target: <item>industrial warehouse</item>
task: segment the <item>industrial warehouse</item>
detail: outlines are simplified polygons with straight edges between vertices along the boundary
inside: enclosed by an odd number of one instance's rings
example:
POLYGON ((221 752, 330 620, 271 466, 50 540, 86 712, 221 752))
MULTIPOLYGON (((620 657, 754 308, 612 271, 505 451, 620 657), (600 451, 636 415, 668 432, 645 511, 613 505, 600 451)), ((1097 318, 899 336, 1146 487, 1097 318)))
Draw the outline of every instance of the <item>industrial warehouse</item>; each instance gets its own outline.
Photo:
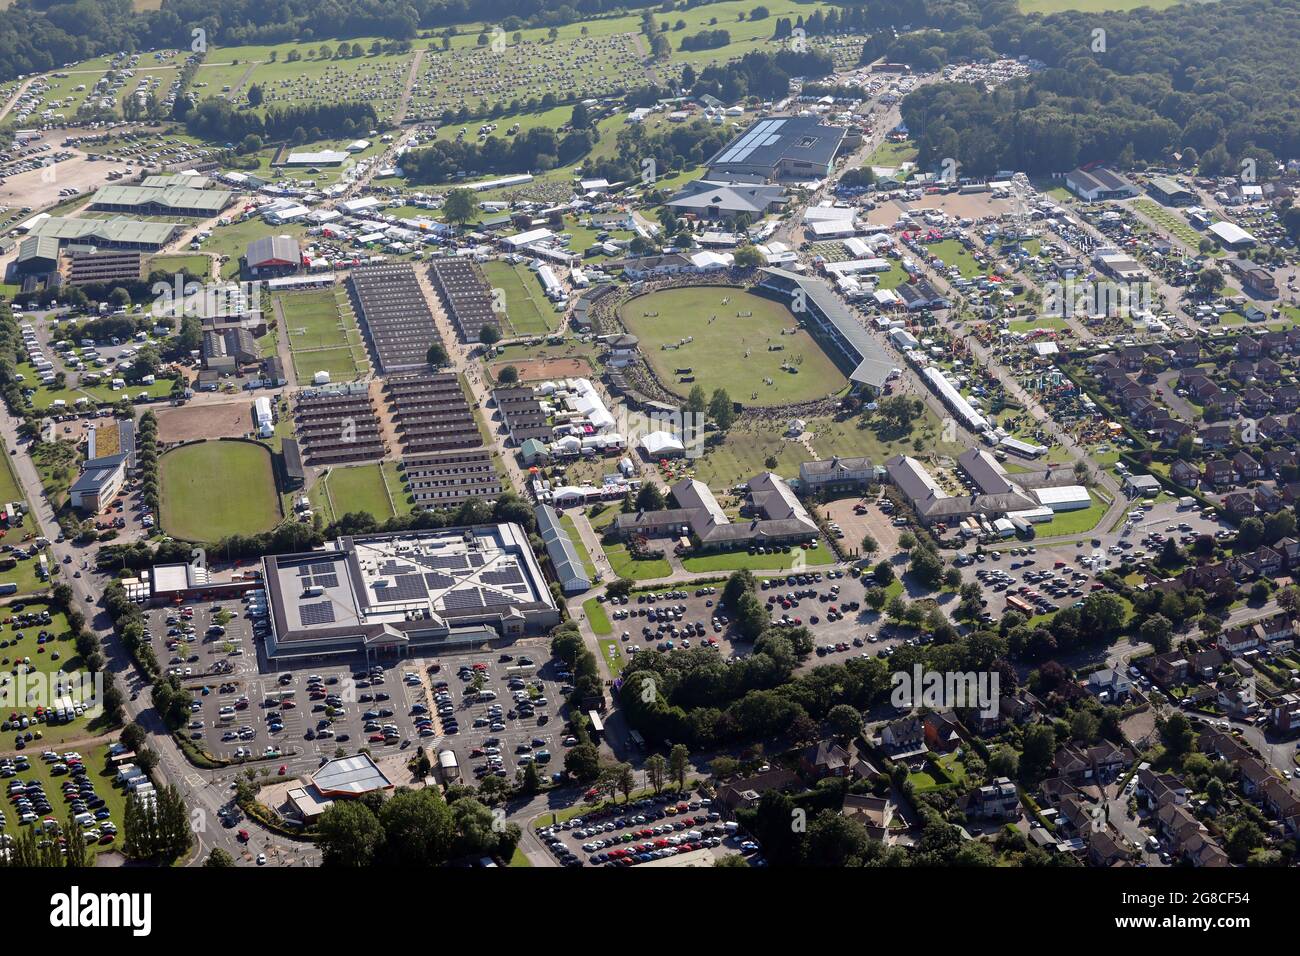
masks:
POLYGON ((30 227, 29 236, 52 237, 62 244, 73 243, 105 248, 159 251, 180 232, 181 228, 178 224, 133 220, 120 217, 105 220, 81 219, 51 216, 39 220, 30 227))
POLYGON ((181 185, 169 185, 158 187, 118 185, 109 185, 101 188, 94 195, 91 206, 96 211, 121 212, 139 215, 191 217, 209 217, 218 215, 232 202, 234 194, 228 191, 199 189, 181 185))
POLYGON ((833 168, 833 160, 845 138, 846 128, 822 125, 816 117, 776 117, 760 120, 706 162, 711 180, 749 181, 816 180, 829 175, 833 168))
POLYGON ((527 533, 514 523, 430 531, 340 538, 324 551, 265 557, 262 562, 271 622, 265 650, 270 659, 325 657, 363 652, 367 658, 405 656, 416 650, 436 651, 543 632, 558 623, 560 615, 530 545, 527 533))

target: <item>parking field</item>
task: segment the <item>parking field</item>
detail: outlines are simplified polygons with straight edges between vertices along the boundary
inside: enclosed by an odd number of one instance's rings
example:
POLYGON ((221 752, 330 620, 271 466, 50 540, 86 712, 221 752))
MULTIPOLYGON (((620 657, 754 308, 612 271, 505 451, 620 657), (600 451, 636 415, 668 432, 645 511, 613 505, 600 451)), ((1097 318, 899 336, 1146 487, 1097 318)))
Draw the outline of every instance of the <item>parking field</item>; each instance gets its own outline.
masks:
POLYGON ((463 781, 479 782, 492 772, 511 781, 526 762, 535 761, 543 777, 562 770, 565 745, 561 712, 567 688, 564 665, 551 659, 545 641, 519 641, 504 650, 441 656, 434 661, 440 669, 428 675, 439 719, 454 718, 459 732, 438 740, 436 750, 451 749, 455 752, 463 781))
MULTIPOLYGON (((881 632, 879 615, 864 608, 865 583, 839 568, 828 568, 759 579, 758 598, 768 610, 773 621, 808 627, 819 650, 805 666, 815 666, 826 654, 873 653, 896 640, 881 632)), ((718 608, 720 588, 707 586, 698 588, 637 593, 624 600, 608 599, 605 609, 611 623, 613 640, 619 643, 624 656, 631 657, 646 650, 673 651, 699 645, 714 646, 725 659, 742 658, 752 653, 752 644, 741 638, 725 609, 718 608), (689 624, 693 633, 685 633, 689 624)))
POLYGON ((1033 615, 1067 607, 1100 588, 1094 577, 1098 570, 1108 569, 1124 574, 1142 560, 1157 557, 1166 537, 1187 546, 1199 534, 1225 534, 1230 526, 1193 509, 1180 509, 1176 501, 1164 501, 1145 509, 1137 502, 1129 509, 1135 520, 1125 520, 1115 531, 1099 528, 1093 537, 1049 546, 1012 540, 962 570, 963 580, 979 582, 985 591, 986 611, 997 617, 1005 609, 1016 609, 1006 601, 1010 596, 1029 603, 1033 615))
MULTIPOLYGON (((725 823, 710 799, 693 792, 674 793, 646 797, 615 805, 601 805, 584 814, 555 824, 538 826, 536 832, 558 863, 569 866, 599 865, 621 867, 648 864, 703 850, 717 857, 741 850, 744 840, 734 824, 725 823)), ((753 853, 756 847, 743 852, 753 853)))
POLYGON ((844 533, 843 545, 852 551, 860 551, 862 538, 869 533, 877 543, 876 557, 895 554, 899 551, 898 544, 899 534, 906 529, 894 525, 892 517, 881 510, 872 498, 845 498, 818 505, 818 510, 828 515, 831 521, 837 523, 844 533))

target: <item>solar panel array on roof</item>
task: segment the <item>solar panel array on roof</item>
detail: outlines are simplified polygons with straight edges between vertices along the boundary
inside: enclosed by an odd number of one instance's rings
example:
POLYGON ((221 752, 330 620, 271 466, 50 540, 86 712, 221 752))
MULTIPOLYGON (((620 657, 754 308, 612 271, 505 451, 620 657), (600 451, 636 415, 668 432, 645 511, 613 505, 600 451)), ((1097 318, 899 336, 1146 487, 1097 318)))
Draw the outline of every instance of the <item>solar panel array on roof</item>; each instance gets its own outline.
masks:
POLYGON ((318 626, 335 622, 334 606, 330 601, 308 604, 299 604, 299 616, 303 626, 318 626))
POLYGON ((424 575, 426 586, 430 589, 440 589, 450 587, 455 583, 455 579, 450 575, 437 572, 429 572, 424 575))
POLYGON ((376 596, 382 601, 414 601, 427 599, 428 593, 422 574, 401 574, 394 577, 387 587, 380 587, 378 582, 375 587, 376 596))
POLYGON ((780 135, 776 132, 786 122, 782 119, 771 119, 759 122, 713 161, 718 165, 745 162, 756 149, 773 145, 780 140, 780 135))
POLYGON ((369 338, 375 355, 377 367, 381 374, 397 370, 424 367, 429 346, 440 340, 429 306, 425 299, 413 266, 405 263, 389 263, 380 265, 360 267, 352 271, 349 281, 357 313, 369 338))
POLYGON ((312 577, 312 585, 317 587, 328 588, 336 588, 339 584, 339 579, 337 574, 331 573, 330 574, 316 575, 312 577))
POLYGON ((517 584, 522 582, 523 578, 519 568, 514 566, 503 569, 485 571, 480 575, 480 579, 484 584, 501 585, 517 584))
POLYGON ((479 590, 474 588, 460 590, 448 591, 443 596, 444 606, 449 610, 465 610, 484 606, 479 590))

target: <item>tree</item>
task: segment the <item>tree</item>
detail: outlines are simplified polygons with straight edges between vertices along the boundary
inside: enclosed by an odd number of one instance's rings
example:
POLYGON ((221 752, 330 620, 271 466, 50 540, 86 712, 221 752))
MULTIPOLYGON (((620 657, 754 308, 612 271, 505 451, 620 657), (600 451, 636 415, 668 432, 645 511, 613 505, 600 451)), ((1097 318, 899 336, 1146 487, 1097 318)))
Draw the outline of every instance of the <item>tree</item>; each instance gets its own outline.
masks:
POLYGON ((697 384, 689 391, 685 406, 686 411, 697 414, 703 413, 706 409, 708 405, 708 401, 706 393, 701 385, 697 384))
POLYGON ((575 130, 587 130, 591 125, 591 119, 588 108, 583 102, 580 101, 574 105, 570 122, 571 127, 575 130))
POLYGON ((224 849, 220 847, 216 847, 209 854, 203 864, 204 867, 213 868, 220 868, 231 867, 235 866, 233 857, 224 849))
POLYGON ((398 792, 383 804, 378 815, 384 834, 384 841, 379 856, 379 865, 393 867, 414 866, 424 868, 438 866, 448 859, 454 834, 451 812, 440 793, 434 787, 421 790, 398 792))
POLYGON ((499 342, 502 336, 499 328, 495 325, 489 323, 484 325, 480 330, 479 339, 480 343, 490 347, 499 342))
POLYGON ((730 428, 735 419, 734 405, 729 395, 725 389, 720 388, 715 390, 710 400, 708 408, 708 416, 721 432, 725 432, 730 428))
POLYGON ((75 814, 70 809, 66 823, 66 835, 65 848, 66 854, 64 860, 65 866, 69 868, 81 868, 87 866, 87 850, 81 825, 75 819, 75 814))
POLYGON ((838 704, 831 708, 827 715, 827 726, 835 736, 847 740, 857 736, 861 732, 863 725, 863 718, 861 712, 849 704, 838 704))
POLYGON ((1164 654, 1170 650, 1172 634, 1172 622, 1162 614, 1157 613, 1149 616, 1140 625, 1139 632, 1144 641, 1151 643, 1157 654, 1164 654))
POLYGON ((449 356, 447 350, 444 345, 439 342, 436 342, 430 345, 426 353, 426 359, 427 363, 435 368, 441 368, 446 366, 449 362, 449 356))
POLYGON ((873 571, 873 577, 877 585, 882 588, 886 588, 895 580, 895 575, 892 567, 887 560, 881 560, 875 567, 873 571))
POLYGON ((737 248, 734 254, 734 266, 739 269, 748 269, 757 268, 763 265, 764 259, 755 246, 748 244, 737 248))
POLYGON ((659 486, 652 482, 646 482, 641 486, 636 499, 636 507, 638 511, 659 511, 664 509, 666 504, 663 493, 659 486))
POLYGON ((385 832, 379 821, 369 807, 359 801, 336 801, 321 817, 317 824, 317 843, 323 849, 322 865, 344 867, 369 867, 376 861, 385 842, 385 832))
POLYGON ((736 612, 737 618, 736 623, 742 638, 752 641, 756 640, 770 624, 770 620, 767 610, 754 594, 746 593, 738 600, 736 612))
POLYGON ((864 557, 869 557, 875 553, 878 549, 878 543, 872 534, 864 534, 860 544, 861 551, 864 557))
POLYGON ((530 796, 536 794, 540 788, 541 784, 540 778, 535 761, 531 761, 524 765, 521 784, 521 789, 523 793, 530 796))
POLYGON ((630 796, 635 788, 635 771, 629 763, 621 762, 615 766, 615 781, 618 791, 623 792, 625 804, 630 801, 630 796))
POLYGON ((721 595, 721 603, 734 610, 738 609, 740 599, 745 594, 752 594, 756 586, 755 576, 747 569, 741 569, 732 573, 729 577, 721 595))
POLYGON ((264 97, 263 88, 258 84, 251 84, 247 92, 247 99, 250 106, 255 108, 262 105, 264 97))
POLYGON ((1160 737, 1169 755, 1176 761, 1191 752, 1194 734, 1190 723, 1185 715, 1179 711, 1173 711, 1159 727, 1160 737))
POLYGON ((519 374, 517 368, 512 365, 507 365, 501 369, 497 375, 497 380, 500 385, 512 385, 517 383, 519 379, 519 374))
POLYGON ((455 225, 462 225, 474 217, 476 209, 474 195, 469 189, 458 188, 450 191, 445 198, 443 208, 444 218, 455 225))
POLYGON ((1027 783, 1036 784, 1043 779, 1054 758, 1056 747, 1055 733, 1051 725, 1039 724, 1027 729, 1024 736, 1023 749, 1019 767, 1022 780, 1027 783))
POLYGON ((600 770, 599 751, 593 744, 578 744, 569 750, 565 757, 565 768, 568 773, 581 783, 591 783, 599 776, 600 770))
POLYGON ((644 769, 656 796, 661 793, 668 778, 669 768, 668 761, 661 754, 653 753, 645 760, 644 769))
POLYGON ((668 759, 671 778, 677 781, 679 790, 685 791, 686 787, 686 776, 688 772, 690 755, 688 748, 683 744, 674 744, 668 759))

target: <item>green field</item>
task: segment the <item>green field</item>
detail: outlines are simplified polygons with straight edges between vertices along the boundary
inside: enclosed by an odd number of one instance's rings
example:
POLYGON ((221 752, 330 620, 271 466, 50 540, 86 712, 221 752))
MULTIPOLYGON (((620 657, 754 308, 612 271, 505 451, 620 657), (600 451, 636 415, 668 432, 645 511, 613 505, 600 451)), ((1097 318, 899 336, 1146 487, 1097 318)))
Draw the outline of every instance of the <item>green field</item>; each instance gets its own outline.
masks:
POLYGON ((1094 503, 1089 508, 1059 512, 1050 521, 1035 525, 1035 537, 1040 538, 1086 533, 1096 527, 1108 509, 1108 505, 1099 498, 1095 492, 1090 492, 1094 503))
POLYGON ((296 374, 300 380, 309 381, 317 371, 329 372, 332 383, 352 381, 360 377, 365 366, 364 352, 355 318, 345 300, 333 290, 284 294, 276 297, 276 304, 283 317, 283 327, 287 335, 296 374))
POLYGON ((583 610, 594 632, 599 635, 612 633, 612 626, 603 604, 592 598, 583 603, 583 610))
POLYGON ((387 484, 380 464, 372 463, 367 465, 334 467, 314 487, 310 496, 315 510, 325 515, 327 520, 336 520, 348 512, 367 512, 382 522, 395 515, 394 504, 390 497, 390 491, 400 495, 400 483, 393 489, 387 484))
POLYGON ((215 541, 233 534, 251 535, 271 529, 282 519, 270 452, 264 446, 244 441, 207 441, 181 447, 167 453, 160 459, 162 509, 161 524, 168 534, 183 540, 215 541))
POLYGON ((805 550, 794 546, 789 553, 765 554, 751 554, 741 551, 682 558, 682 564, 687 571, 696 572, 731 571, 744 569, 755 570, 786 570, 829 565, 835 563, 834 553, 824 544, 815 549, 805 550))
POLYGON ((583 563, 584 568, 589 580, 594 582, 596 578, 596 568, 579 534, 572 517, 564 513, 561 517, 561 525, 569 536, 583 563))
POLYGON ((756 406, 788 404, 826 397, 842 390, 848 381, 806 331, 797 330, 796 318, 784 304, 730 287, 700 286, 666 289, 633 298, 621 306, 620 315, 625 326, 641 339, 641 351, 654 367, 664 385, 685 397, 693 387, 673 371, 678 368, 692 368, 696 381, 710 395, 714 389, 725 388, 733 401, 756 406))
POLYGON ((546 298, 535 275, 524 266, 500 261, 494 261, 482 264, 484 275, 495 297, 499 294, 504 304, 508 321, 518 335, 544 335, 552 328, 547 315, 554 321, 557 317, 546 298))
POLYGON ((183 270, 190 275, 201 278, 208 278, 212 263, 209 257, 203 254, 178 254, 176 255, 157 255, 150 257, 147 268, 148 271, 160 270, 172 273, 179 272, 183 270))
MULTIPOLYGON (((124 826, 126 795, 123 787, 115 783, 116 771, 107 768, 108 743, 91 749, 79 749, 90 780, 94 783, 96 794, 105 801, 105 808, 110 811, 110 819, 118 828, 118 839, 106 845, 93 844, 87 847, 88 854, 110 851, 120 848, 125 832, 124 826)), ((69 779, 66 775, 56 775, 51 772, 52 765, 40 759, 41 742, 34 742, 25 751, 31 764, 31 770, 22 772, 19 779, 42 783, 53 810, 48 816, 52 817, 64 828, 68 821, 68 803, 64 800, 61 790, 62 781, 69 779)), ((19 828, 11 809, 9 814, 10 826, 4 831, 17 837, 19 828)), ((54 742, 46 735, 46 742, 54 742)))
POLYGON ((635 560, 630 554, 626 545, 621 543, 603 545, 604 550, 612 571, 618 577, 634 580, 650 580, 667 576, 673 572, 666 558, 660 558, 645 560, 635 560))
POLYGON ((978 264, 969 250, 956 239, 948 239, 925 246, 928 253, 939 258, 949 267, 957 267, 962 277, 968 279, 985 274, 986 269, 978 264))

